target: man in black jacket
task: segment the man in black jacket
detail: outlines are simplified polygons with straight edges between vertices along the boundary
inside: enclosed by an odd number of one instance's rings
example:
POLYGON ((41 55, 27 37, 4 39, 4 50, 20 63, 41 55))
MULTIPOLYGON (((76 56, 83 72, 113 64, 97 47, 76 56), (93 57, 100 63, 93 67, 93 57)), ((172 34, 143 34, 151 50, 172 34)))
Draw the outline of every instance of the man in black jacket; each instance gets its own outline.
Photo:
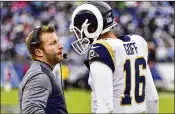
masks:
POLYGON ((30 32, 25 41, 30 54, 33 61, 30 68, 29 69, 22 80, 19 91, 19 101, 20 105, 21 113, 32 113, 36 114, 40 113, 49 114, 68 114, 67 109, 63 91, 55 77, 52 73, 52 71, 55 65, 63 60, 62 48, 63 48, 59 41, 59 39, 56 34, 53 26, 43 26, 35 28, 32 32, 30 32))

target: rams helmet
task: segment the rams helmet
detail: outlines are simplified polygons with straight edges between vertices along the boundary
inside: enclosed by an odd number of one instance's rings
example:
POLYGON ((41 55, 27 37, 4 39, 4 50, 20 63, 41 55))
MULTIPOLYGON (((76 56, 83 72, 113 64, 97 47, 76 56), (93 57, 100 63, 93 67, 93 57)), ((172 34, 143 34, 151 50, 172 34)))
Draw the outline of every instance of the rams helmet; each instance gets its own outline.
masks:
POLYGON ((90 47, 93 42, 97 40, 97 39, 100 35, 105 33, 111 30, 111 28, 115 27, 117 24, 114 20, 114 15, 113 17, 112 9, 107 3, 103 2, 87 2, 79 6, 75 9, 73 13, 71 22, 70 27, 70 32, 74 32, 77 38, 77 40, 76 41, 72 43, 72 47, 76 50, 75 51, 81 55, 85 53, 90 47))

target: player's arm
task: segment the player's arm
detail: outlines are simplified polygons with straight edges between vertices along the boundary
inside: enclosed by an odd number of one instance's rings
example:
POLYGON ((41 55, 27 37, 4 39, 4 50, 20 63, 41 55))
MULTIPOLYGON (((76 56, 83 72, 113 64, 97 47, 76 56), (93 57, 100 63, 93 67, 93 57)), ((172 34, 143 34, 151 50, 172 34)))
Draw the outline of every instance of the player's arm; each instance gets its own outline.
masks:
POLYGON ((40 113, 45 114, 44 108, 45 109, 48 97, 51 92, 51 84, 48 76, 44 74, 38 74, 38 75, 33 77, 29 80, 25 86, 23 93, 22 102, 22 113, 31 113, 36 114, 40 113))
POLYGON ((90 69, 92 76, 92 77, 94 81, 94 85, 97 101, 97 109, 96 113, 112 113, 113 107, 113 84, 112 79, 113 81, 112 74, 113 74, 111 69, 110 68, 110 67, 103 63, 99 61, 93 61, 90 65, 90 69))
POLYGON ((146 97, 145 95, 146 101, 146 113, 158 113, 159 107, 159 99, 157 91, 154 83, 153 80, 150 70, 148 64, 147 66, 147 70, 146 74, 147 73, 145 77, 146 77, 146 84, 145 91, 146 97))
MULTIPOLYGON (((152 77, 152 74, 151 74, 149 66, 147 64, 146 76, 145 74, 146 80, 145 94, 146 102, 146 113, 158 113, 159 107, 159 99, 157 91, 152 77)), ((146 48, 145 55, 146 58, 147 56, 146 61, 149 61, 147 60, 148 58, 148 48, 147 43, 148 42, 144 41, 144 44, 146 48)))
POLYGON ((102 41, 93 45, 92 46, 88 54, 88 64, 86 64, 90 71, 91 72, 94 83, 94 85, 97 101, 97 109, 96 113, 111 113, 113 110, 113 80, 114 64, 114 52, 111 46, 105 42, 102 41), (91 66, 88 66, 89 65, 91 66))

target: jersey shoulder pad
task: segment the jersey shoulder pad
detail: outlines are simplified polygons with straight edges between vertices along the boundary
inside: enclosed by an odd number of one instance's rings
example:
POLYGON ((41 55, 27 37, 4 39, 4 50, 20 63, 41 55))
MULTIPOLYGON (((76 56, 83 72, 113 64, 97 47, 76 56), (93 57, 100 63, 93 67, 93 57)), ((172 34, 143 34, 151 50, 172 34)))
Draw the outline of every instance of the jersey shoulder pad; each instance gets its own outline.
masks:
POLYGON ((86 60, 90 61, 94 61, 95 60, 100 61, 106 64, 107 65, 114 71, 114 50, 113 50, 111 45, 104 40, 98 40, 92 44, 88 52, 86 60))

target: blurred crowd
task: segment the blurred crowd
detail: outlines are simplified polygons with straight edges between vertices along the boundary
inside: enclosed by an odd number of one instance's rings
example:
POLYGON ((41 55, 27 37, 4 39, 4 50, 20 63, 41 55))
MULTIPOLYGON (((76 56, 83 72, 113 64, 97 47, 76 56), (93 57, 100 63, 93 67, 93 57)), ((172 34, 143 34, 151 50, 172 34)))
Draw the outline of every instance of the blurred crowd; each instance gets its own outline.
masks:
MULTIPOLYGON (((8 60, 12 60, 19 61, 27 59, 30 60, 30 56, 28 52, 24 42, 27 35, 31 30, 37 26, 42 25, 51 25, 55 26, 58 36, 59 36, 64 47, 64 51, 71 55, 77 56, 78 57, 74 62, 82 60, 81 56, 75 54, 71 47, 70 43, 76 39, 73 34, 69 32, 69 26, 71 19, 72 12, 81 2, 44 2, 38 1, 32 2, 28 1, 17 2, 1 2, 1 61, 8 60)), ((154 53, 150 53, 155 55, 155 61, 174 61, 174 6, 174 2, 165 2, 161 1, 161 2, 156 1, 152 2, 116 2, 108 2, 113 9, 115 17, 115 21, 119 23, 118 27, 114 29, 115 33, 119 36, 129 34, 137 34, 143 36, 148 43, 150 50, 154 50, 154 53)), ((152 55, 149 56, 152 57, 152 55)))
MULTIPOLYGON (((27 1, 9 2, 1 2, 1 49, 0 47, 1 55, 1 62, 2 68, 8 69, 10 70, 3 70, 9 73, 4 73, 2 77, 5 77, 0 81, 2 82, 10 77, 17 79, 14 75, 14 70, 15 70, 20 81, 30 66, 31 61, 29 53, 25 44, 25 39, 28 34, 36 27, 42 25, 52 25, 55 27, 57 35, 59 36, 60 40, 64 47, 63 51, 69 54, 69 56, 67 60, 63 62, 62 69, 62 75, 64 82, 65 89, 66 87, 71 85, 78 87, 89 88, 87 80, 88 80, 88 70, 85 66, 83 61, 85 56, 81 56, 76 53, 71 46, 71 42, 76 40, 74 34, 69 32, 69 27, 71 20, 71 16, 74 9, 83 2, 68 2, 64 1, 60 2, 56 1, 56 2, 27 1)), ((118 36, 130 34, 137 34, 143 37, 148 42, 149 52, 149 65, 154 79, 161 79, 159 73, 154 66, 154 62, 174 62, 174 2, 159 2, 155 1, 151 2, 121 2, 123 1, 113 2, 115 1, 109 2, 108 0, 108 4, 113 8, 113 12, 115 16, 115 21, 120 24, 113 30, 116 34, 118 36)), ((53 72, 56 75, 60 76, 60 69, 58 64, 55 68, 53 72)), ((15 81, 15 85, 19 83, 18 81, 15 81)))

